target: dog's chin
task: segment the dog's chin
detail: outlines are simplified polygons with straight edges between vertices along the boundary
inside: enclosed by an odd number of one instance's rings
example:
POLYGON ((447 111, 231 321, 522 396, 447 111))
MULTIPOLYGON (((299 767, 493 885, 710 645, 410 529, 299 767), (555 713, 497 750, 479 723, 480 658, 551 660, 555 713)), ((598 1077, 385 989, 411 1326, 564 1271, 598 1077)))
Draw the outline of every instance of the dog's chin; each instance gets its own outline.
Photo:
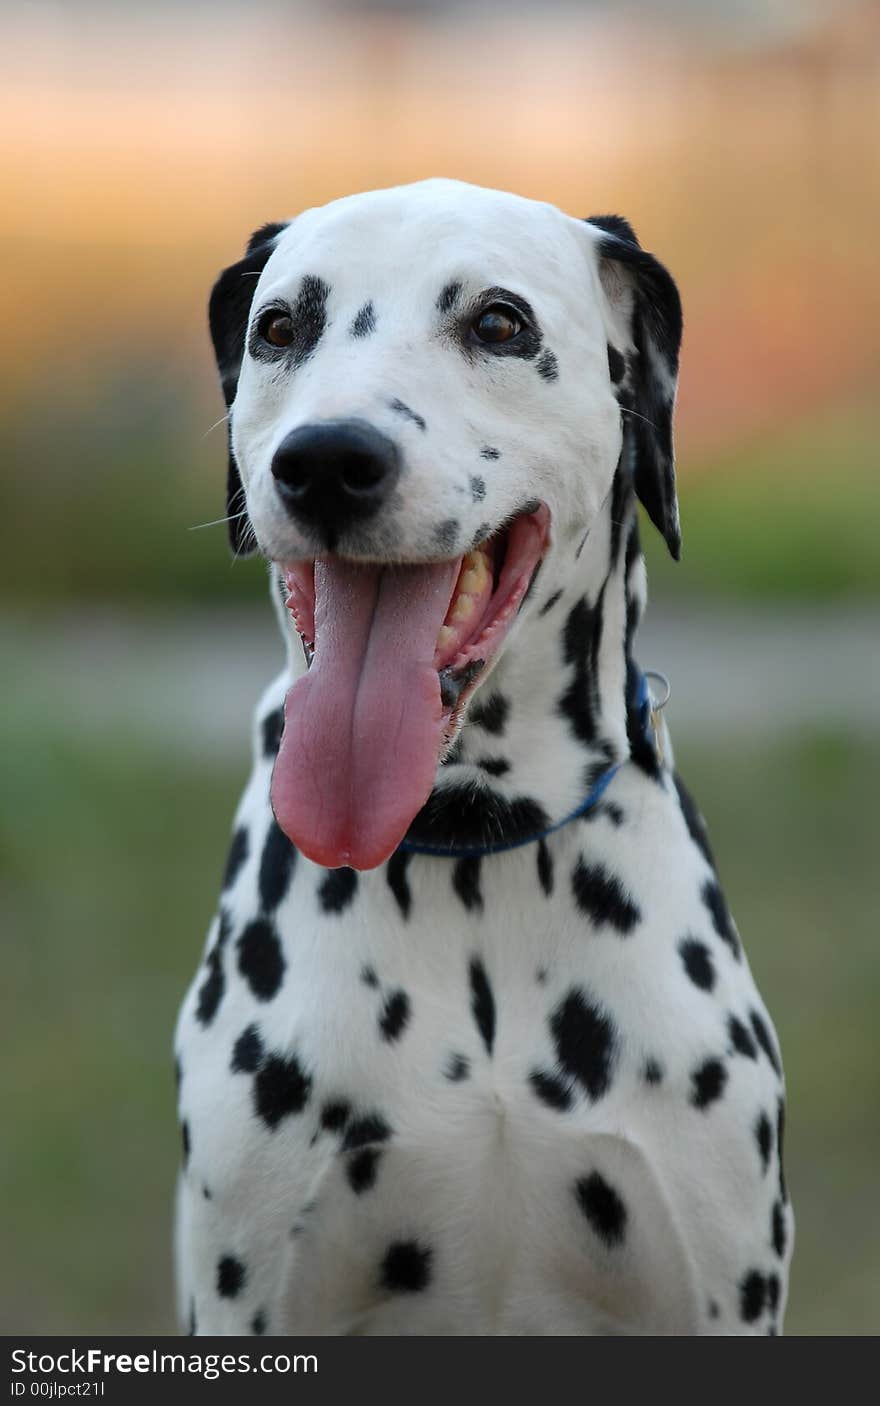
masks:
POLYGON ((496 661, 549 543, 550 515, 545 505, 529 505, 462 557, 406 564, 353 561, 337 554, 281 564, 289 610, 304 646, 309 669, 287 694, 283 737, 272 780, 272 803, 280 827, 307 857, 326 867, 372 868, 388 860, 432 790, 438 765, 459 733, 471 698, 496 661))

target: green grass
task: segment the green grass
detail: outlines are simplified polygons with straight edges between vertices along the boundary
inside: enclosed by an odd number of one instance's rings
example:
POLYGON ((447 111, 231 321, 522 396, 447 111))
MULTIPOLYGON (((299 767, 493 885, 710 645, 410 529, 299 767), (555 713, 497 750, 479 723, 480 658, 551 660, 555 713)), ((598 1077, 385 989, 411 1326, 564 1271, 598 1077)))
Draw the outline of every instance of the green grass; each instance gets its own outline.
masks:
POLYGON ((681 478, 682 562, 671 564, 657 535, 648 523, 643 533, 653 594, 683 595, 692 600, 714 595, 764 602, 772 599, 820 601, 875 598, 880 590, 880 553, 877 542, 877 524, 880 519, 880 476, 877 472, 877 416, 874 410, 852 409, 791 426, 704 464, 693 465, 694 472, 681 478))
MULTIPOLYGON (((170 1049, 176 1007, 196 961, 215 894, 233 806, 242 778, 237 768, 185 764, 110 736, 99 746, 63 743, 52 735, 47 713, 13 736, 0 736, 5 956, 3 1197, 8 1245, 0 1263, 0 1315, 8 1331, 152 1333, 172 1326, 170 1251, 171 1197, 177 1162, 170 1049)), ((725 881, 756 974, 780 1031, 789 1085, 788 1169, 799 1223, 788 1331, 795 1333, 877 1332, 880 1295, 880 1221, 876 1214, 880 1092, 876 1048, 878 969, 875 921, 876 853, 869 829, 880 781, 880 748, 835 736, 806 736, 773 747, 724 749, 677 745, 678 758, 708 817, 725 881)))

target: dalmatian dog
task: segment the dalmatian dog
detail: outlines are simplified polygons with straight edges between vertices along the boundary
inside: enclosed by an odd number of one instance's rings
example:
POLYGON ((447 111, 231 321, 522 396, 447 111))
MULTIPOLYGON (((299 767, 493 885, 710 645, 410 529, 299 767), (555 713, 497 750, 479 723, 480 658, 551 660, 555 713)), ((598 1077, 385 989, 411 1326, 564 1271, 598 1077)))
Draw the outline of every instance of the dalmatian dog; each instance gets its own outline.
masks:
POLYGON ((251 775, 235 819, 218 911, 178 1022, 176 1052, 184 1158, 176 1220, 181 1323, 193 1334, 442 1335, 773 1334, 781 1331, 794 1226, 782 1168, 784 1087, 778 1045, 721 889, 703 823, 675 769, 670 739, 633 652, 646 592, 636 500, 678 557, 680 536, 673 467, 672 419, 682 321, 675 283, 620 216, 575 219, 544 203, 442 179, 348 197, 259 230, 211 292, 210 325, 229 416, 228 518, 234 552, 265 557, 287 659, 257 708, 251 775))

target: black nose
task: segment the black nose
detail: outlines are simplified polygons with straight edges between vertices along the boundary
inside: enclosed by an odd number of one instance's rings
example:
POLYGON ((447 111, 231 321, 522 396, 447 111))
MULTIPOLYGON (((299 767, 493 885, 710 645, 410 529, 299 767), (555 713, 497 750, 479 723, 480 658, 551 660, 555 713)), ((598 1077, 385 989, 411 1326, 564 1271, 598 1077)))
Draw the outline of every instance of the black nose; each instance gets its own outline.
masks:
POLYGON ((319 422, 299 427, 286 436, 276 451, 271 466, 278 492, 287 510, 302 526, 317 531, 323 543, 332 549, 347 528, 375 514, 388 499, 400 473, 399 452, 394 442, 362 419, 348 419, 319 422))

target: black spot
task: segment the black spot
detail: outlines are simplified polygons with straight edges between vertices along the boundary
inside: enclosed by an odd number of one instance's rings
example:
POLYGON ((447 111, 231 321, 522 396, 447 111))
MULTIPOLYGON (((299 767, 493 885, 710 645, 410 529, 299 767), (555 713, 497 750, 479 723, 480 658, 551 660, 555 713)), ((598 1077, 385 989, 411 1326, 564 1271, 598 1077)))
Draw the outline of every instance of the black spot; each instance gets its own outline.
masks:
POLYGON ((196 1017, 203 1026, 209 1025, 216 1014, 225 991, 225 982, 220 945, 218 941, 212 948, 206 959, 207 976, 199 990, 196 1017))
POLYGON ((609 925, 622 935, 628 934, 641 919, 640 910, 627 894, 621 881, 607 872, 602 865, 588 865, 579 857, 572 876, 572 889, 579 909, 598 926, 609 925))
POLYGON ((585 597, 578 599, 569 612, 562 632, 563 658, 565 664, 573 669, 571 681, 557 703, 557 711, 567 719, 575 738, 582 743, 592 742, 596 739, 599 702, 597 690, 598 658, 602 629, 602 610, 605 587, 604 583, 595 606, 591 607, 585 597))
POLYGON ((208 1186, 204 1183, 202 1190, 203 1198, 208 1201, 212 1200, 212 1193, 208 1186))
POLYGON ((756 1121, 754 1128, 754 1134, 758 1148, 762 1166, 762 1170, 765 1174, 768 1168, 773 1146, 773 1131, 771 1122, 766 1113, 762 1111, 756 1121))
POLYGON ((372 988, 377 988, 379 985, 379 980, 374 968, 369 965, 364 965, 361 970, 360 977, 362 983, 372 988))
POLYGON ((694 1107, 704 1110, 721 1097, 727 1081, 727 1071, 719 1059, 709 1059, 691 1073, 693 1088, 691 1095, 691 1102, 694 1107))
POLYGON ((185 1170, 188 1166, 191 1149, 191 1144, 189 1126, 187 1121, 183 1120, 181 1124, 182 1158, 182 1163, 185 1170))
POLYGON ((572 989, 552 1014, 549 1021, 559 1064, 566 1073, 579 1081, 594 1101, 603 1096, 610 1086, 612 1069, 616 1053, 616 1032, 612 1021, 605 1010, 582 990, 572 989))
POLYGON ((752 1010, 750 1017, 752 1029, 759 1045, 770 1063, 776 1074, 781 1077, 782 1070, 778 1054, 775 1048, 767 1026, 762 1016, 757 1011, 752 1010))
POLYGON ((709 950, 705 944, 694 938, 685 938, 679 945, 679 950, 687 975, 696 986, 705 991, 711 991, 715 985, 716 973, 709 950))
POLYGON ((328 870, 318 889, 318 899, 323 912, 340 914, 352 901, 358 884, 358 874, 353 868, 342 867, 332 870, 328 870))
POLYGON ((746 1274, 739 1287, 740 1299, 740 1312, 742 1320, 748 1323, 755 1322, 764 1311, 767 1293, 767 1285, 764 1276, 755 1269, 746 1274))
POLYGON ((249 842, 247 829, 243 825, 234 831, 226 863, 222 886, 224 890, 229 889, 235 881, 249 854, 249 842))
POLYGON ((728 1020, 728 1031, 731 1042, 735 1051, 740 1054, 753 1060, 757 1059, 758 1051, 754 1041, 748 1029, 734 1014, 730 1014, 728 1020))
POLYGON ((183 1068, 179 1057, 175 1054, 174 1063, 174 1067, 175 1089, 179 1092, 182 1083, 183 1075, 183 1068))
POLYGON ((648 777, 661 784, 664 773, 660 765, 659 754, 654 744, 652 728, 646 727, 644 714, 638 701, 641 679, 641 673, 631 657, 627 660, 626 711, 627 738, 629 744, 631 761, 648 777))
POLYGON ((483 908, 483 901, 480 886, 481 856, 472 856, 459 859, 454 866, 452 877, 453 888, 467 910, 481 912, 483 908))
POLYGON ((740 961, 740 946, 724 896, 717 882, 708 878, 701 889, 701 898, 710 913, 716 933, 730 948, 736 959, 740 961))
POLYGON ((458 540, 461 525, 458 519, 452 518, 441 522, 435 527, 433 535, 435 543, 441 552, 450 553, 454 551, 458 540))
POLYGON ((777 1117, 777 1149, 779 1168, 779 1178, 780 1194, 785 1203, 788 1199, 784 1170, 784 1159, 783 1155, 784 1145, 785 1111, 784 1101, 780 1098, 778 1102, 777 1117))
POLYGON ((544 604, 539 611, 539 616, 545 616, 559 601, 563 593, 561 589, 553 593, 544 604))
POLYGON ((276 995, 280 987, 285 965, 278 936, 272 923, 268 919, 258 918, 248 924, 237 943, 239 953, 238 964, 240 972, 246 979, 254 995, 260 1000, 268 1001, 276 995))
POLYGON ((496 1024, 496 1008, 493 994, 486 970, 481 960, 475 957, 470 963, 469 974, 471 993, 471 1008, 480 1034, 488 1054, 492 1055, 496 1024))
POLYGON ((509 844, 521 839, 530 839, 547 828, 549 821, 547 814, 537 802, 526 797, 505 798, 499 791, 466 780, 436 789, 410 827, 407 838, 412 842, 452 847, 457 846, 491 847, 500 844, 509 844))
POLYGON ((218 948, 222 948, 228 940, 233 928, 233 924, 231 915, 227 909, 221 904, 219 912, 219 927, 216 944, 218 948))
POLYGON ((510 762, 502 758, 484 758, 479 760, 475 763, 478 767, 494 777, 500 777, 508 773, 511 768, 510 762))
POLYGON ((359 338, 365 337, 375 330, 376 320, 373 302, 368 300, 360 309, 356 315, 350 327, 350 333, 352 337, 359 338))
POLYGON ((776 1253, 780 1258, 784 1256, 787 1244, 787 1232, 785 1212, 782 1201, 776 1200, 773 1206, 771 1216, 771 1238, 773 1247, 776 1253))
POLYGON ((254 1102, 258 1114, 272 1130, 287 1116, 300 1113, 307 1103, 311 1088, 311 1079, 303 1070, 295 1055, 286 1058, 278 1055, 270 1055, 254 1079, 254 1102))
POLYGON ((266 913, 270 913, 281 903, 287 892, 294 869, 297 851, 289 840, 272 817, 262 851, 258 882, 261 905, 266 913))
POLYGON ((720 1316, 720 1309, 718 1303, 714 1300, 709 1300, 708 1307, 707 1306, 708 1317, 713 1320, 717 1320, 720 1316))
POLYGON ((624 638, 624 652, 627 659, 631 658, 635 633, 641 618, 642 604, 640 593, 637 589, 630 589, 630 583, 634 581, 636 563, 644 563, 640 545, 638 517, 634 511, 628 530, 624 562, 626 611, 624 638))
POLYGON ((405 849, 395 849, 385 868, 385 877, 403 918, 409 918, 409 911, 412 906, 412 898, 406 873, 412 855, 405 849))
POLYGON ((536 369, 541 377, 546 381, 555 381, 558 377, 558 364, 557 359, 553 352, 548 349, 543 352, 536 362, 536 369))
POLYGON ((195 1303, 193 1299, 190 1302, 190 1309, 188 1329, 188 1335, 193 1337, 197 1335, 198 1329, 195 1303))
POLYGON ((624 1240, 627 1218, 626 1207, 617 1192, 596 1170, 576 1182, 574 1190, 581 1210, 598 1238, 609 1248, 618 1245, 624 1240))
POLYGON ((501 455, 500 450, 495 447, 490 445, 486 445, 481 448, 480 453, 480 457, 488 461, 500 459, 501 455))
POLYGON ((643 1077, 646 1083, 650 1085, 655 1086, 662 1082, 663 1076, 663 1069, 659 1062, 653 1058, 649 1058, 644 1065, 643 1073, 643 1077))
POLYGON ((390 1292, 416 1292, 424 1290, 430 1281, 432 1254, 430 1250, 413 1241, 400 1241, 392 1244, 385 1255, 381 1268, 381 1286, 390 1292))
POLYGON ((547 897, 552 895, 554 884, 554 867, 552 855, 543 837, 538 843, 537 850, 537 870, 540 886, 547 897))
POLYGON ((417 426, 421 431, 425 431, 427 427, 426 422, 422 416, 414 411, 405 403, 399 399, 395 398, 389 402, 389 408, 393 411, 417 426))
POLYGON ((381 1158, 381 1149, 375 1147, 367 1146, 356 1152, 349 1158, 346 1168, 346 1175, 351 1189, 357 1194, 361 1194, 365 1191, 372 1188, 376 1180, 379 1162, 381 1158))
POLYGON ((370 1144, 384 1142, 391 1138, 391 1129, 382 1117, 374 1112, 358 1117, 349 1123, 342 1146, 342 1151, 351 1151, 370 1144))
POLYGON ((470 477, 470 489, 473 503, 484 501, 486 494, 486 485, 485 480, 480 476, 476 475, 470 477))
POLYGON ((692 796, 677 773, 673 777, 677 792, 680 806, 689 834, 711 868, 715 868, 714 857, 709 843, 707 830, 704 821, 697 808, 692 796))
MULTIPOLYGON (((268 759, 274 758, 279 751, 284 725, 284 711, 283 706, 279 706, 263 719, 261 725, 263 755, 268 759)), ((284 588, 286 597, 286 585, 284 588)))
POLYGON ((295 330, 295 340, 289 349, 294 366, 299 366, 312 355, 323 333, 326 323, 326 304, 330 291, 329 286, 319 278, 312 275, 307 275, 303 278, 297 298, 292 309, 292 318, 295 330))
POLYGON ((451 1082, 461 1082, 469 1076, 470 1064, 467 1058, 460 1054, 454 1053, 449 1056, 443 1071, 445 1078, 451 1082))
POLYGON ((351 1111, 349 1103, 344 1100, 335 1100, 326 1103, 323 1107, 321 1113, 321 1127, 327 1131, 334 1132, 342 1132, 347 1122, 351 1111))
POLYGON ((386 996, 379 1019, 379 1027, 383 1038, 390 1043, 399 1039, 407 1026, 410 1016, 410 1000, 406 993, 401 988, 386 996))
POLYGON ((446 285, 438 296, 436 304, 438 310, 442 313, 447 313, 451 311, 455 305, 461 293, 461 284, 456 281, 446 285))
POLYGON ((267 1322, 266 1315, 264 1310, 259 1310, 255 1315, 251 1321, 251 1330, 253 1335, 261 1336, 266 1334, 267 1322))
POLYGON ((246 1279, 246 1270, 244 1264, 236 1258, 230 1255, 226 1255, 219 1260, 217 1267, 217 1291, 220 1296, 226 1298, 235 1298, 244 1286, 246 1279))
POLYGON ((234 1072, 254 1073, 259 1069, 264 1057, 264 1046, 258 1029, 255 1024, 251 1024, 243 1031, 234 1044, 230 1068, 234 1072))
POLYGON ((572 1089, 569 1082, 564 1081, 559 1075, 545 1070, 536 1069, 529 1074, 529 1082, 536 1096, 550 1107, 557 1111, 566 1111, 571 1108, 573 1101, 572 1089))
MULTIPOLYGON (((294 339, 282 352, 268 344, 259 336, 256 325, 252 332, 249 349, 255 359, 273 362, 286 359, 294 367, 298 367, 311 357, 320 340, 326 325, 326 305, 330 290, 329 286, 315 275, 304 275, 296 298, 290 308, 290 316, 294 330, 294 339)), ((286 311, 279 306, 280 313, 286 311)))
POLYGON ((626 369, 626 365, 625 360, 621 353, 609 343, 607 346, 607 351, 609 374, 612 381, 616 384, 622 381, 624 377, 626 369))
POLYGON ((503 736, 510 709, 507 699, 501 693, 495 692, 484 700, 475 701, 470 711, 469 721, 482 728, 493 735, 503 736))
POLYGON ((781 1290, 781 1283, 778 1275, 772 1272, 767 1278, 767 1296, 770 1309, 774 1314, 777 1310, 779 1305, 781 1290))
POLYGON ((487 522, 482 522, 477 529, 473 536, 471 545, 474 549, 487 539, 491 530, 491 525, 487 522))

